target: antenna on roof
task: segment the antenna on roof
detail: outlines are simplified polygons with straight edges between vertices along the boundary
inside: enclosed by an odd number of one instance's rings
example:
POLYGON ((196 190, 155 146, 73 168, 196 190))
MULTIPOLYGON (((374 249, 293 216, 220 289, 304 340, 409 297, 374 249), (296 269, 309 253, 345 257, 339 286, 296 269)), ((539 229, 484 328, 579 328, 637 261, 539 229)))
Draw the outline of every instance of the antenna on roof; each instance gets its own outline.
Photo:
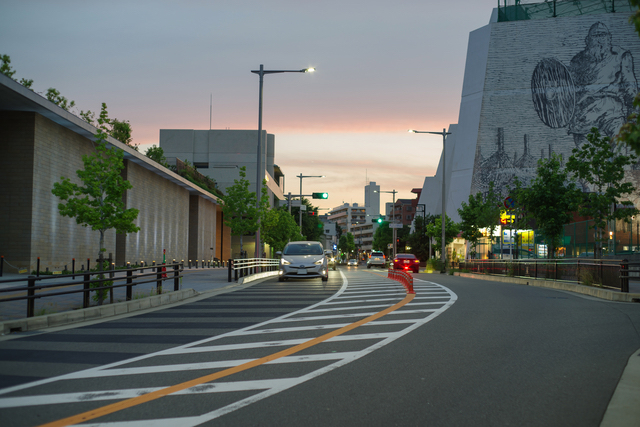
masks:
POLYGON ((212 94, 210 94, 210 129, 211 131, 212 121, 212 94))

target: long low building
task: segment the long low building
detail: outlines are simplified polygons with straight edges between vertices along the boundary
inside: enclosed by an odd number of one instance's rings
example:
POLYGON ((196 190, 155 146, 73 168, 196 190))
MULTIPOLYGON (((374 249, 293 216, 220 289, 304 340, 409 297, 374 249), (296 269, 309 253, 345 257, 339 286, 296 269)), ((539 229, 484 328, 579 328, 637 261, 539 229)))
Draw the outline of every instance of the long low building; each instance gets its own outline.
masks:
MULTIPOLYGON (((4 75, 0 74, 0 206, 0 255, 4 257, 3 271, 34 271, 39 258, 42 271, 47 269, 54 271, 71 268, 72 260, 76 259, 76 269, 81 268, 89 260, 94 263, 99 253, 99 232, 77 224, 75 219, 61 216, 58 211, 59 200, 51 192, 54 183, 65 177, 80 184, 76 171, 84 168, 82 156, 93 151, 96 128, 4 75)), ((106 256, 112 255, 116 264, 162 262, 164 250, 167 260, 194 260, 227 259, 231 256, 230 231, 223 223, 221 208, 218 197, 206 191, 115 139, 108 137, 108 147, 124 151, 124 166, 123 175, 134 187, 125 194, 125 207, 140 210, 135 224, 141 228, 139 232, 125 235, 117 234, 112 230, 106 233, 106 256)))

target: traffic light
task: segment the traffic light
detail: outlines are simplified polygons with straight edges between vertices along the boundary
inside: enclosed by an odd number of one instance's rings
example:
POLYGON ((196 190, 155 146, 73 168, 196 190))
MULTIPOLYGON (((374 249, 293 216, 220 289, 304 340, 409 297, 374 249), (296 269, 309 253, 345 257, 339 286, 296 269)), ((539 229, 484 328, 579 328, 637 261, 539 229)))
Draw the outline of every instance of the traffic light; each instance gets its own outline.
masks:
POLYGON ((314 211, 308 211, 307 215, 310 216, 315 216, 318 214, 314 211))
POLYGON ((315 193, 312 193, 312 198, 315 199, 327 199, 328 197, 328 193, 324 192, 319 192, 315 193))
POLYGON ((381 217, 377 218, 372 219, 372 223, 376 223, 380 224, 385 220, 381 217))

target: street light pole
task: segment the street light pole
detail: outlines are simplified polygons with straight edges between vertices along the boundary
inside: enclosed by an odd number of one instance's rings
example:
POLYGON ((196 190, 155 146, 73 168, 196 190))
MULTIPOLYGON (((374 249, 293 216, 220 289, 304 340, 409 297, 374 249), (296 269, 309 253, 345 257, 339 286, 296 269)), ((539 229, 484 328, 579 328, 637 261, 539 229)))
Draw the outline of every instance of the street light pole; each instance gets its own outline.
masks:
POLYGON ((397 192, 395 189, 391 191, 382 191, 374 190, 374 192, 381 193, 392 193, 393 195, 393 202, 391 214, 392 214, 392 220, 389 224, 394 224, 394 227, 392 227, 392 237, 393 241, 392 243, 393 247, 392 252, 392 258, 396 256, 395 255, 397 250, 396 238, 397 234, 397 230, 395 227, 395 196, 397 192))
POLYGON ((302 235, 302 199, 303 195, 302 186, 302 179, 305 178, 324 178, 324 176, 303 176, 302 173, 301 174, 297 176, 300 180, 300 203, 299 218, 299 222, 300 232, 302 235))
MULTIPOLYGON (((263 181, 265 178, 265 170, 263 169, 262 126, 263 92, 263 82, 265 74, 286 73, 303 73, 315 71, 315 68, 310 68, 299 70, 265 70, 262 63, 259 70, 252 70, 251 72, 259 75, 259 97, 258 132, 257 161, 256 198, 256 208, 259 212, 262 192, 263 181)), ((261 258, 260 221, 259 216, 257 220, 258 226, 256 231, 255 248, 255 258, 261 258)), ((265 154, 265 162, 266 160, 266 152, 265 154)), ((266 143, 265 145, 265 152, 266 150, 266 143)))
POLYGON ((446 136, 451 134, 450 132, 446 132, 446 128, 441 132, 433 132, 425 131, 409 130, 410 133, 414 133, 437 134, 443 136, 442 167, 442 212, 441 216, 442 230, 441 257, 442 267, 442 272, 446 271, 446 251, 445 234, 446 212, 446 208, 445 204, 446 200, 446 191, 445 180, 446 176, 445 172, 446 164, 446 136))

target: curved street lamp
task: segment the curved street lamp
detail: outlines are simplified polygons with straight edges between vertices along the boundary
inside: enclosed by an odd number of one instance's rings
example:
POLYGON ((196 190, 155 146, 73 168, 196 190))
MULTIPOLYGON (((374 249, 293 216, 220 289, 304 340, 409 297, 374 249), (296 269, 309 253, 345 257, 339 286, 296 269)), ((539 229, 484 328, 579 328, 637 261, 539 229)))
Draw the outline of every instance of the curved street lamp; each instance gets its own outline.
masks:
POLYGON ((419 131, 411 129, 407 132, 414 133, 435 134, 443 136, 442 166, 442 212, 441 216, 442 230, 441 257, 442 267, 442 272, 446 271, 446 257, 445 230, 446 216, 445 197, 445 179, 446 175, 445 174, 446 160, 445 156, 446 152, 446 136, 451 134, 450 132, 446 132, 446 128, 441 132, 419 131))
MULTIPOLYGON (((298 70, 265 70, 262 63, 259 70, 252 70, 251 72, 259 75, 259 106, 258 129, 257 165, 256 195, 257 197, 256 208, 260 209, 260 200, 262 192, 263 181, 265 177, 265 171, 262 167, 263 160, 262 159, 262 122, 263 88, 264 74, 289 73, 305 73, 315 71, 315 68, 309 68, 298 70)), ((260 221, 258 217, 258 228, 256 232, 255 253, 255 258, 261 258, 260 221)), ((264 157, 266 158, 266 153, 264 157)))

